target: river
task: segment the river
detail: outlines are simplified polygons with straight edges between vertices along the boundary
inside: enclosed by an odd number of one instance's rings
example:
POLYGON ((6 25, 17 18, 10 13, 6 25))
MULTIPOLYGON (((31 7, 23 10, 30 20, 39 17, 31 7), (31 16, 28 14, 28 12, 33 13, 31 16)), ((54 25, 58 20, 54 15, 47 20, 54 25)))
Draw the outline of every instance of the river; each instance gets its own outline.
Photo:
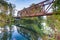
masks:
POLYGON ((17 27, 15 26, 13 26, 11 30, 10 30, 9 26, 7 26, 4 28, 0 28, 0 40, 28 40, 24 37, 19 33, 18 34, 17 27), (4 29, 6 31, 3 32, 2 30, 4 29))

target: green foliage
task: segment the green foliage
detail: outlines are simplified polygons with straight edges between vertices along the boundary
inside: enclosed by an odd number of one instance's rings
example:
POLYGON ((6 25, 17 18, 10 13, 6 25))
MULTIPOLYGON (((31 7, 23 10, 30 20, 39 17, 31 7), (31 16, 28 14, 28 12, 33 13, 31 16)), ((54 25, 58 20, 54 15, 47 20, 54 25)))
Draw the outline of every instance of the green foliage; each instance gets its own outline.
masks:
POLYGON ((53 4, 53 13, 54 13, 56 14, 52 15, 50 19, 48 18, 50 20, 50 24, 54 25, 57 29, 58 31, 60 28, 60 0, 55 0, 53 4))
POLYGON ((2 27, 8 24, 10 25, 14 24, 14 23, 10 21, 14 21, 14 17, 13 19, 12 14, 13 10, 12 12, 13 8, 15 8, 12 4, 7 2, 4 0, 0 0, 0 6, 4 9, 2 10, 1 8, 2 12, 0 14, 0 26, 2 26, 2 27), (10 12, 10 14, 7 13, 10 12), (9 10, 9 11, 8 12, 8 10, 9 10), (7 14, 8 14, 8 15, 7 16, 7 14))
POLYGON ((57 13, 60 13, 60 0, 55 0, 55 2, 53 4, 53 11, 57 13))
MULTIPOLYGON (((32 33, 33 32, 34 35, 36 34, 37 36, 41 36, 42 37, 44 35, 43 30, 41 30, 42 28, 41 22, 43 20, 41 17, 23 18, 23 19, 20 19, 20 23, 21 25, 24 25, 24 28, 28 28, 26 29, 27 30, 27 29, 31 29, 30 33, 32 33), (34 32, 34 31, 36 31, 34 32), (35 32, 36 32, 36 33, 35 32), (35 34, 34 33, 35 33, 35 34)), ((23 30, 23 29, 22 30, 23 30)), ((31 35, 32 35, 32 34, 31 35)))

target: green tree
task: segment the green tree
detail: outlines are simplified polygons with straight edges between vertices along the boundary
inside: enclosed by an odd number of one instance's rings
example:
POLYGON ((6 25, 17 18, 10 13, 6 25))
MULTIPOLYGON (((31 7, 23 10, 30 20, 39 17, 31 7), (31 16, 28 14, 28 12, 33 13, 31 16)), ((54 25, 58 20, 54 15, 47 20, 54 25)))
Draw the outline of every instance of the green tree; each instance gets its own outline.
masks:
POLYGON ((0 16, 0 26, 4 26, 8 24, 10 21, 10 25, 12 20, 13 21, 14 20, 12 16, 13 12, 13 8, 15 8, 15 6, 14 6, 10 3, 9 3, 4 0, 0 0, 0 7, 1 5, 0 11, 1 9, 0 16), (7 13, 10 12, 9 14, 7 13), (7 16, 7 14, 8 14, 8 15, 7 16))
MULTIPOLYGON (((50 27, 55 31, 55 34, 59 35, 56 33, 59 33, 60 27, 60 0, 55 0, 53 4, 53 9, 52 7, 53 11, 54 14, 50 16, 47 16, 47 20, 48 18, 47 22, 50 27)), ((56 39, 55 38, 55 40, 56 40, 56 39)))

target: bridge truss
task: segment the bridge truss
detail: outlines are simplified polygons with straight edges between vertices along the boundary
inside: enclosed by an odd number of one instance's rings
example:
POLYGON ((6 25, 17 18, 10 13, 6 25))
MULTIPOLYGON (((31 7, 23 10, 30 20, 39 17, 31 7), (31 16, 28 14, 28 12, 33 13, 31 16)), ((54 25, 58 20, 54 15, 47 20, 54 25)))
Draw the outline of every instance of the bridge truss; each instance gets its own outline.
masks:
POLYGON ((50 9, 52 8, 52 4, 53 4, 54 0, 49 1, 49 0, 46 0, 37 4, 35 4, 27 8, 25 8, 23 10, 18 11, 18 14, 17 17, 23 18, 22 17, 36 17, 36 16, 52 15, 53 14, 52 12, 49 12, 50 9), (37 10, 37 12, 32 12, 32 9, 34 11, 34 9, 37 10), (37 9, 40 9, 40 10, 37 9), (40 7, 40 8, 39 8, 40 7), (39 12, 38 12, 39 11, 39 12))

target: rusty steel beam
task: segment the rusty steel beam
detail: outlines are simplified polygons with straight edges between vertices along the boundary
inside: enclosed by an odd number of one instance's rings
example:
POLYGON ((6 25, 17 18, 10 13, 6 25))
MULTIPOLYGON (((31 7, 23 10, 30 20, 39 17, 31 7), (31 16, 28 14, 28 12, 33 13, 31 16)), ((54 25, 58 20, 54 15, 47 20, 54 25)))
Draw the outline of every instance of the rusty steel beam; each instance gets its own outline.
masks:
POLYGON ((49 16, 54 14, 52 13, 46 13, 44 14, 33 14, 26 16, 18 16, 21 18, 28 17, 32 17, 43 16, 49 16))

